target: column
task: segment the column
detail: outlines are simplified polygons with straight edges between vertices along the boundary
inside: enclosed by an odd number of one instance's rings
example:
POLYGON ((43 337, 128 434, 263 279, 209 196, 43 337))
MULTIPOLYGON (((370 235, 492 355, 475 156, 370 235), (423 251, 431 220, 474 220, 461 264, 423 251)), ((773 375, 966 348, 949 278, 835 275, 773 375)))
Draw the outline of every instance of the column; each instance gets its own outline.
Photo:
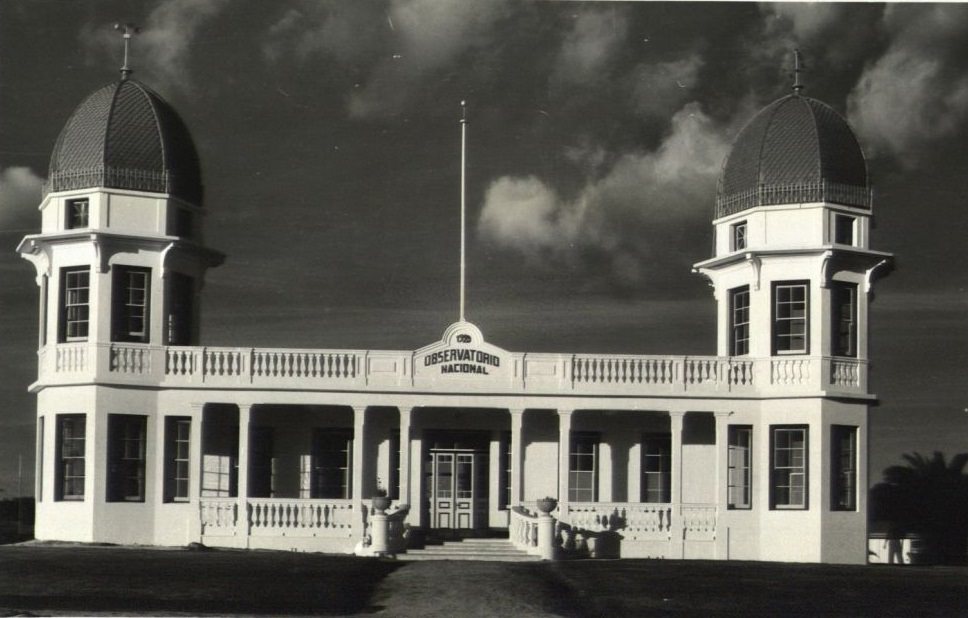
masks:
POLYGON ((558 410, 559 422, 559 440, 558 485, 559 517, 564 516, 567 511, 567 507, 569 495, 570 442, 573 410, 558 410))
POLYGON ((510 465, 511 469, 510 482, 510 502, 509 507, 518 506, 523 499, 524 458, 523 445, 523 409, 510 409, 511 423, 510 465))
POLYGON ((238 435, 238 452, 237 505, 236 536, 245 538, 243 547, 249 548, 249 520, 247 507, 249 472, 249 455, 250 445, 249 441, 251 417, 251 404, 239 404, 238 435))
POLYGON ((728 435, 728 421, 733 412, 729 411, 716 411, 715 416, 716 448, 716 468, 715 472, 716 484, 715 492, 716 510, 716 526, 715 531, 716 557, 720 559, 728 559, 728 528, 725 524, 723 516, 727 511, 728 489, 728 458, 729 454, 728 435))
POLYGON ((190 470, 196 470, 189 475, 189 500, 197 505, 196 516, 190 524, 189 535, 192 540, 201 542, 202 528, 201 505, 200 507, 203 473, 204 475, 203 445, 202 441, 204 416, 204 403, 191 403, 190 408, 190 415, 191 421, 189 437, 190 442, 189 451, 190 470))
POLYGON ((365 448, 365 416, 366 406, 353 406, 354 418, 353 448, 352 457, 352 483, 351 496, 355 510, 360 508, 360 516, 355 518, 354 535, 357 539, 362 539, 365 533, 365 511, 369 506, 364 502, 365 448))
POLYGON ((406 407, 398 407, 400 417, 399 460, 400 465, 399 478, 400 484, 399 493, 398 506, 404 504, 412 506, 410 490, 411 428, 411 419, 414 408, 406 407))
POLYGON ((676 559, 683 558, 684 524, 682 514, 682 434, 685 411, 670 411, 671 455, 671 498, 673 519, 670 553, 670 557, 676 559))

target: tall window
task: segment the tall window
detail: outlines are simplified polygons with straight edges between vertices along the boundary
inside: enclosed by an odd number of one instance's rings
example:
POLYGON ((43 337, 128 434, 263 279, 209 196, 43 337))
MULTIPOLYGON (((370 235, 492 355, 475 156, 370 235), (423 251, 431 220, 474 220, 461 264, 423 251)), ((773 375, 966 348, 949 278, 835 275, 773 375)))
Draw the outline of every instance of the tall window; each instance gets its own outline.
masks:
POLYGON ((55 500, 83 500, 85 495, 85 461, 86 419, 84 415, 76 414, 57 415, 57 434, 56 438, 57 450, 56 456, 58 461, 55 500))
POLYGON ((353 433, 352 429, 317 429, 314 434, 311 477, 311 498, 346 499, 351 498, 352 482, 352 455, 353 433))
POLYGON ((39 502, 43 500, 44 482, 44 471, 45 417, 39 416, 38 421, 35 465, 36 500, 39 502))
POLYGON ((191 345, 193 336, 194 292, 194 280, 185 274, 171 272, 166 278, 168 289, 169 309, 168 307, 167 340, 168 345, 191 345))
POLYGON ((573 432, 571 438, 571 445, 569 463, 569 501, 580 502, 594 502, 597 498, 597 457, 600 438, 599 434, 588 432, 573 432))
POLYGON ((642 465, 641 501, 649 503, 668 503, 671 499, 671 434, 646 434, 642 440, 642 465))
POLYGON ((831 350, 832 355, 853 357, 857 356, 857 285, 836 282, 831 285, 831 302, 832 318, 831 331, 832 335, 831 350))
POLYGON ((851 511, 856 510, 857 492, 857 427, 835 425, 831 427, 831 451, 831 510, 851 511))
POLYGON ((66 218, 65 225, 66 229, 77 229, 89 227, 89 200, 85 198, 66 200, 66 218))
POLYGON ((149 343, 148 323, 150 294, 150 269, 120 266, 114 266, 113 293, 114 298, 112 340, 117 341, 149 343))
POLYGON ((108 448, 107 501, 126 501, 143 502, 145 498, 145 461, 147 416, 108 414, 108 448))
POLYGON ((187 417, 167 417, 165 429, 165 467, 164 498, 166 502, 185 502, 189 500, 190 482, 190 453, 191 419, 187 417))
POLYGON ((729 291, 729 306, 730 332, 729 353, 733 356, 740 356, 749 354, 750 330, 750 295, 748 286, 743 286, 729 291))
POLYGON ((87 266, 82 268, 67 268, 61 270, 61 300, 60 341, 86 341, 89 333, 89 306, 90 284, 90 270, 87 266))
POLYGON ((807 463, 808 429, 804 426, 771 426, 771 506, 775 509, 808 509, 808 470, 807 463))
POLYGON ((752 482, 751 466, 752 458, 752 427, 748 426, 729 425, 728 430, 728 472, 727 505, 729 509, 751 509, 752 482))
POLYGON ((839 214, 834 215, 834 243, 846 245, 854 245, 855 217, 839 214))
MULTIPOLYGON (((400 500, 400 478, 401 474, 400 465, 401 431, 398 429, 391 429, 389 436, 389 473, 390 477, 388 481, 386 489, 390 498, 396 500, 400 500)), ((409 448, 408 444, 403 448, 409 448)))
POLYGON ((742 250, 747 248, 747 221, 742 221, 731 226, 731 251, 737 251, 742 250))
POLYGON ((808 319, 809 295, 807 282, 780 282, 773 285, 773 332, 774 354, 789 354, 808 353, 808 319))

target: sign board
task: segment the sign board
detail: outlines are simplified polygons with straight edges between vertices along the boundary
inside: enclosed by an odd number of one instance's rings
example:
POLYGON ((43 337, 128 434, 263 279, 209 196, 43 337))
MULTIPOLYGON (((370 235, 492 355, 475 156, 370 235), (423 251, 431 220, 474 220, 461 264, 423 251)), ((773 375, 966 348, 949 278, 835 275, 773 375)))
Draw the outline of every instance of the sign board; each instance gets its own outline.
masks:
POLYGON ((495 381, 506 381, 512 371, 512 359, 510 353, 484 341, 481 331, 474 325, 468 322, 458 322, 453 324, 445 331, 441 341, 417 350, 414 355, 414 377, 418 382, 423 381, 436 382, 443 381, 464 382, 470 384, 483 384, 495 381))

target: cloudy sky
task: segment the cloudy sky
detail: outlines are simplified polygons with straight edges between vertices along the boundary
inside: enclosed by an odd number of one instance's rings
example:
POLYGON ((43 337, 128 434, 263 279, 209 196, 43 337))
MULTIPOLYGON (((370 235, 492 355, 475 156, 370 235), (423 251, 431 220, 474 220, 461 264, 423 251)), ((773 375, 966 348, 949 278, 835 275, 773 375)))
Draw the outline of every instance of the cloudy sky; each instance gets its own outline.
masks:
POLYGON ((515 351, 715 354, 714 304, 709 289, 689 266, 710 256, 715 183, 730 142, 755 111, 790 91, 792 48, 804 50, 807 91, 847 116, 865 148, 875 188, 875 248, 898 254, 898 269, 879 284, 872 312, 873 384, 883 403, 872 411, 872 479, 907 451, 968 451, 968 260, 963 246, 968 230, 968 5, 547 2, 496 0, 249 1, 203 0, 65 2, 52 0, 0 1, 0 248, 0 489, 14 493, 18 453, 32 468, 35 401, 24 389, 36 376, 36 302, 33 268, 12 252, 21 237, 39 230, 38 203, 52 145, 70 113, 89 93, 116 78, 122 49, 111 24, 122 20, 143 26, 131 53, 136 76, 172 102, 192 130, 202 159, 206 188, 206 242, 229 255, 225 265, 211 272, 204 292, 203 343, 216 345, 414 349, 435 340, 458 313, 460 101, 466 98, 469 118, 467 315, 494 344, 515 351))

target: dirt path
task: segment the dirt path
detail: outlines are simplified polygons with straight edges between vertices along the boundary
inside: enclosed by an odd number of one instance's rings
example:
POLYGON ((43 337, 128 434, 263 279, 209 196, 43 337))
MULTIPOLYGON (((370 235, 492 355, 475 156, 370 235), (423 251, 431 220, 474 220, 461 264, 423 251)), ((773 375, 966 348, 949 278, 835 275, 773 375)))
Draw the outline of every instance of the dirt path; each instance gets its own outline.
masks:
POLYGON ((571 589, 563 583, 547 565, 532 563, 516 563, 457 561, 409 562, 390 574, 378 585, 372 598, 369 611, 379 615, 407 618, 421 616, 500 616, 533 617, 559 616, 567 617, 584 615, 571 589))

